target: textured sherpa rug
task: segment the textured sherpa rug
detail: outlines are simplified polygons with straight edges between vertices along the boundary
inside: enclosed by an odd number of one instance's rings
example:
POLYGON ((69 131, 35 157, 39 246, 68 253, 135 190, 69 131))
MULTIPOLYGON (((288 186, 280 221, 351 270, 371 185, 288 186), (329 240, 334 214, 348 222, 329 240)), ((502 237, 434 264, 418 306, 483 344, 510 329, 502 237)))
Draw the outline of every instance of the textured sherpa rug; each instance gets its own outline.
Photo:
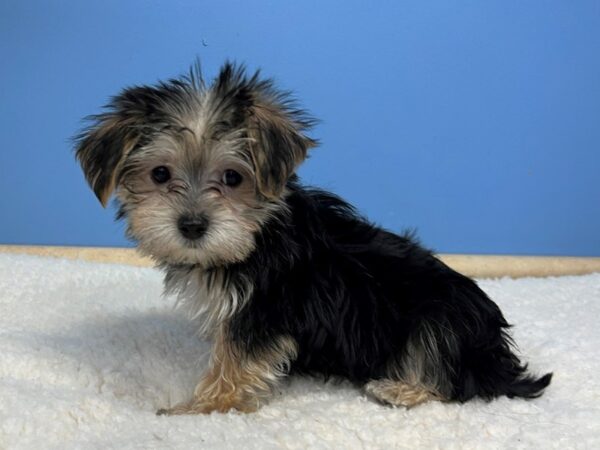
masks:
POLYGON ((175 417, 155 416, 155 410, 188 398, 207 359, 207 345, 195 335, 195 325, 173 307, 174 299, 161 297, 161 275, 152 269, 16 255, 0 254, 0 448, 233 448, 341 448, 453 448, 600 448, 600 274, 576 277, 485 280, 479 284, 492 296, 515 326, 512 332, 533 372, 554 371, 554 380, 544 396, 532 401, 501 399, 489 403, 478 401, 461 404, 430 403, 409 410, 386 407, 371 402, 349 384, 296 378, 280 389, 270 403, 255 414, 245 415, 236 413, 175 417))

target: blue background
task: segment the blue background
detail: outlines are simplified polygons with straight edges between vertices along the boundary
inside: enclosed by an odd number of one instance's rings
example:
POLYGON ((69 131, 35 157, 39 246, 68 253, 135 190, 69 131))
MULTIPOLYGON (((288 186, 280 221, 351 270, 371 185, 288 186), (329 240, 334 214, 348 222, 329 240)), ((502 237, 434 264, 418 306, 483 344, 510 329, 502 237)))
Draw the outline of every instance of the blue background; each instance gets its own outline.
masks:
POLYGON ((307 182, 331 189, 350 200, 375 221, 393 230, 415 227, 426 244, 442 252, 582 255, 600 255, 600 1, 446 1, 334 2, 314 1, 30 1, 2 0, 0 7, 0 192, 0 244, 126 245, 121 224, 113 222, 113 211, 101 209, 74 161, 69 139, 82 127, 82 117, 95 112, 126 84, 149 83, 185 72, 198 55, 208 76, 212 78, 225 58, 235 59, 276 78, 282 87, 292 89, 304 105, 322 121, 313 134, 323 142, 300 172, 307 182))

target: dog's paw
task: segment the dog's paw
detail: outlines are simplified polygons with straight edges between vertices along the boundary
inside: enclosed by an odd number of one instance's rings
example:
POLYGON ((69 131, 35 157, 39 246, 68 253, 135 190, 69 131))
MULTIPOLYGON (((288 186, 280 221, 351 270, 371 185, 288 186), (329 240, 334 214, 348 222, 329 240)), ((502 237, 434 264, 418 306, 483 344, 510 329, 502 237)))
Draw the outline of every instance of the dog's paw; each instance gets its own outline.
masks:
POLYGON ((425 402, 433 400, 441 400, 440 396, 420 385, 411 385, 399 381, 387 379, 380 379, 371 381, 364 386, 364 391, 369 395, 384 404, 403 407, 410 408, 425 402))
POLYGON ((197 403, 185 402, 170 408, 161 408, 156 411, 156 415, 161 416, 183 415, 207 413, 211 411, 206 411, 197 403))
POLYGON ((162 408, 156 411, 156 415, 164 415, 168 416, 177 415, 186 415, 209 414, 213 412, 226 413, 230 411, 245 413, 255 412, 258 408, 258 403, 240 403, 210 401, 197 401, 181 403, 171 408, 162 408))

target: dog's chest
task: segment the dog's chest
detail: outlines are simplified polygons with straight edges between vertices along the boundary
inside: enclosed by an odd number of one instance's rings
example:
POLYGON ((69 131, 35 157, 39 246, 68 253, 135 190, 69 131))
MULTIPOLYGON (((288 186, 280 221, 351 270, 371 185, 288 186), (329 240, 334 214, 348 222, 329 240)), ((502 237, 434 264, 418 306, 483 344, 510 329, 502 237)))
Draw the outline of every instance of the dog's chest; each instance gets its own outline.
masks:
POLYGON ((177 304, 183 306, 193 318, 199 320, 200 332, 206 336, 210 336, 223 323, 229 319, 244 306, 251 296, 253 290, 252 283, 240 275, 234 276, 223 270, 216 269, 207 271, 198 268, 190 269, 173 268, 168 270, 165 280, 165 292, 177 295, 177 304))

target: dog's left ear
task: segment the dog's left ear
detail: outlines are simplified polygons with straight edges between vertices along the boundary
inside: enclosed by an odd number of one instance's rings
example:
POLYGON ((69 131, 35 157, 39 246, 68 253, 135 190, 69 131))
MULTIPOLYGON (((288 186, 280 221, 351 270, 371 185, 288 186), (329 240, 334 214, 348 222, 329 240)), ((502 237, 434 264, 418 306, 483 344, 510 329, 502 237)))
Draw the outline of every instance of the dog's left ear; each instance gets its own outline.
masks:
POLYGON ((272 97, 261 96, 259 92, 249 109, 248 124, 248 132, 250 140, 251 152, 256 171, 256 175, 259 191, 268 198, 275 198, 279 196, 289 178, 306 158, 309 149, 316 146, 317 142, 304 134, 305 130, 312 126, 312 119, 307 118, 305 112, 295 109, 290 109, 283 96, 279 95, 272 97))
POLYGON ((276 89, 272 80, 260 78, 259 72, 247 78, 244 66, 226 63, 221 69, 214 88, 223 111, 229 111, 226 122, 233 126, 245 126, 249 140, 249 151, 256 173, 257 187, 260 193, 268 198, 278 198, 288 180, 306 157, 309 149, 316 146, 317 142, 305 134, 316 122, 306 112, 296 107, 290 93, 276 89), (228 109, 225 105, 232 106, 228 109))
POLYGON ((133 87, 123 91, 106 106, 107 112, 89 117, 93 124, 76 138, 76 157, 80 163, 86 178, 90 186, 103 206, 105 206, 115 188, 117 173, 128 153, 139 144, 142 139, 152 127, 153 123, 160 121, 160 112, 157 104, 160 97, 154 88, 148 87, 133 87))

